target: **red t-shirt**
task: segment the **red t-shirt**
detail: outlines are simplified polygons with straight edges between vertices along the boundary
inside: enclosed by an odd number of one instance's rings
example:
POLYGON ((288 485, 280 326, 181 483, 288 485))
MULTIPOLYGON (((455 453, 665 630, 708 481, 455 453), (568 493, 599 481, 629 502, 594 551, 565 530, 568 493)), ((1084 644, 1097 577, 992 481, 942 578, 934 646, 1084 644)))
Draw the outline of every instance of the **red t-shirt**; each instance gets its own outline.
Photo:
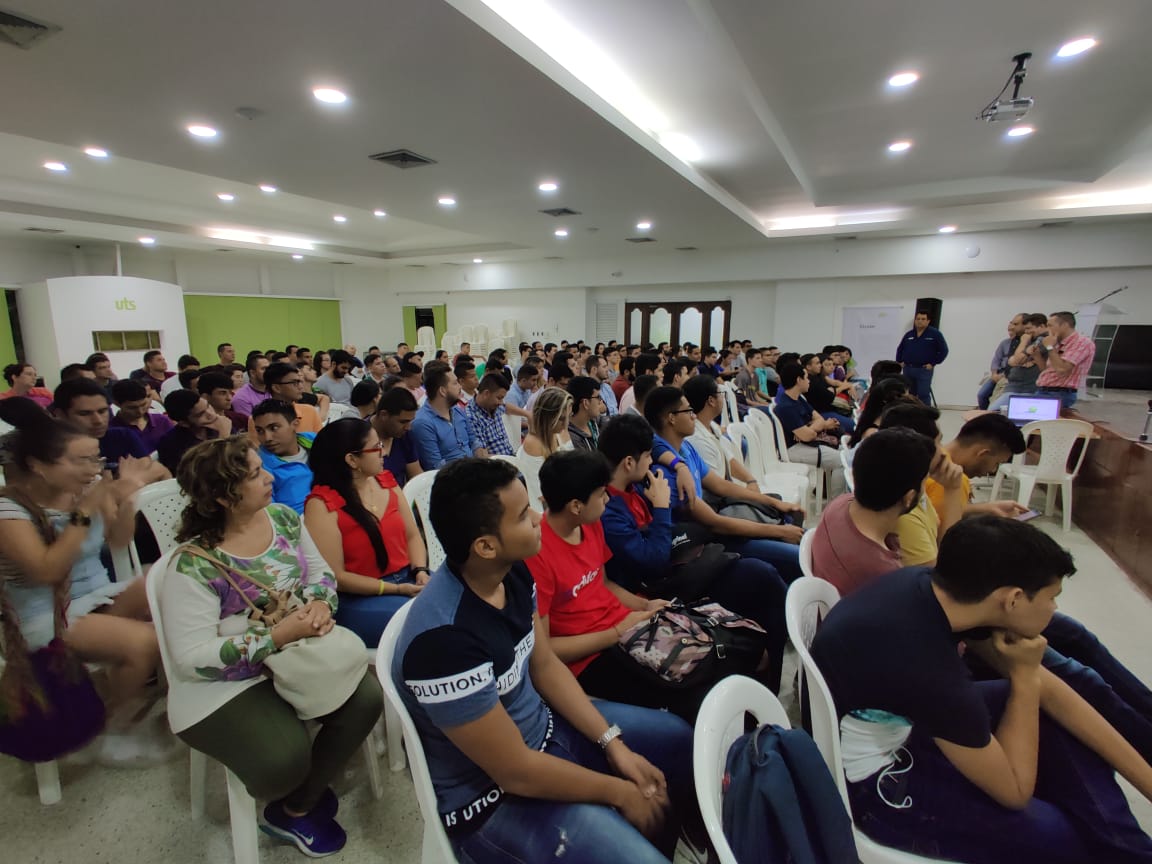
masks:
POLYGON ((815 530, 812 543, 812 568, 815 575, 832 583, 839 590, 841 597, 845 597, 885 575, 902 567, 898 534, 888 534, 884 548, 862 533, 851 519, 849 505, 853 498, 852 494, 843 494, 827 505, 815 530))
MULTIPOLYGON (((629 611, 605 585, 604 565, 611 557, 600 521, 582 527, 582 543, 573 546, 560 538, 545 518, 541 526, 541 547, 539 553, 526 561, 536 583, 538 612, 541 617, 548 617, 551 636, 581 635, 611 628, 628 616, 629 611)), ((579 675, 599 654, 595 654, 568 664, 573 675, 579 675)))
POLYGON ((338 512, 338 527, 341 534, 344 557, 344 570, 362 575, 379 578, 401 570, 410 564, 404 520, 399 508, 398 485, 390 472, 384 470, 376 478, 381 487, 392 491, 384 513, 379 519, 379 528, 388 557, 388 573, 381 572, 369 537, 361 525, 342 509, 346 500, 329 486, 315 486, 306 500, 316 498, 322 501, 330 512, 338 512))

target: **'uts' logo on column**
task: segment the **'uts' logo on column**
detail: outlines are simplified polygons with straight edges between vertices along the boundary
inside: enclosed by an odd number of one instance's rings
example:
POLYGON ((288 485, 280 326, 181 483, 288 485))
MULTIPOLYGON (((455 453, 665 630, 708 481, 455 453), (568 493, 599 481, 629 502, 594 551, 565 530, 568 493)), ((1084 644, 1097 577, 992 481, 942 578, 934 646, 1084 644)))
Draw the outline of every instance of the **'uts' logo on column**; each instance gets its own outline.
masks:
POLYGON ((124 298, 115 301, 115 309, 122 311, 136 311, 136 306, 135 301, 128 298, 124 298))

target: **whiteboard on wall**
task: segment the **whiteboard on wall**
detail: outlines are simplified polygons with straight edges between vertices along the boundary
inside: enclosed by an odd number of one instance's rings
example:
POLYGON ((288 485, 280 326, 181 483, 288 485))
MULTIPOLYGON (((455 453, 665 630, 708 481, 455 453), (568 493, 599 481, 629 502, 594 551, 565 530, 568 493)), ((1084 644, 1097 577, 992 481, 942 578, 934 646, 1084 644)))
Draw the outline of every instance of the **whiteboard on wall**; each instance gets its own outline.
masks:
POLYGON ((866 378, 872 366, 877 360, 894 359, 898 344, 905 331, 904 306, 859 306, 855 307, 844 307, 842 311, 842 344, 850 348, 857 365, 858 374, 866 378))

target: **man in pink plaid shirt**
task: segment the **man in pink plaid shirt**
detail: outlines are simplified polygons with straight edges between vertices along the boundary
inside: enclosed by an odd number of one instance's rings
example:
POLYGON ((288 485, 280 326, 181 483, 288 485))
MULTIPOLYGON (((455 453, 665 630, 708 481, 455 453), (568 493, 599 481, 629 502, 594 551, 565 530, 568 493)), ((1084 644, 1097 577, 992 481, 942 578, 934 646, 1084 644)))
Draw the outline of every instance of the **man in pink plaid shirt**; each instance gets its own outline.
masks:
POLYGON ((1092 339, 1076 331, 1076 319, 1073 313, 1065 311, 1053 313, 1048 320, 1048 335, 1042 340, 1037 340, 1027 351, 1041 370, 1037 383, 1037 393, 1059 396, 1065 409, 1071 408, 1077 400, 1078 391, 1083 384, 1094 359, 1095 345, 1092 339))

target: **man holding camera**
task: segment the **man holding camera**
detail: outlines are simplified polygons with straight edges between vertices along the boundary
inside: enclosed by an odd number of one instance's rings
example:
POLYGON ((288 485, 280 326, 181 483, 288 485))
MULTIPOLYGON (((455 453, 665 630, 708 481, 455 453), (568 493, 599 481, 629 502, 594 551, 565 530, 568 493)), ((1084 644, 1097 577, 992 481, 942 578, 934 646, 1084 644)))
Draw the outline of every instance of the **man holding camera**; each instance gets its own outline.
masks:
POLYGON ((1095 345, 1092 339, 1076 331, 1076 319, 1074 313, 1064 311, 1053 313, 1048 319, 1048 334, 1027 348, 1029 355, 1041 371, 1037 380, 1037 394, 1059 396, 1064 409, 1069 409, 1077 402, 1079 388, 1083 385, 1095 356, 1095 345))

